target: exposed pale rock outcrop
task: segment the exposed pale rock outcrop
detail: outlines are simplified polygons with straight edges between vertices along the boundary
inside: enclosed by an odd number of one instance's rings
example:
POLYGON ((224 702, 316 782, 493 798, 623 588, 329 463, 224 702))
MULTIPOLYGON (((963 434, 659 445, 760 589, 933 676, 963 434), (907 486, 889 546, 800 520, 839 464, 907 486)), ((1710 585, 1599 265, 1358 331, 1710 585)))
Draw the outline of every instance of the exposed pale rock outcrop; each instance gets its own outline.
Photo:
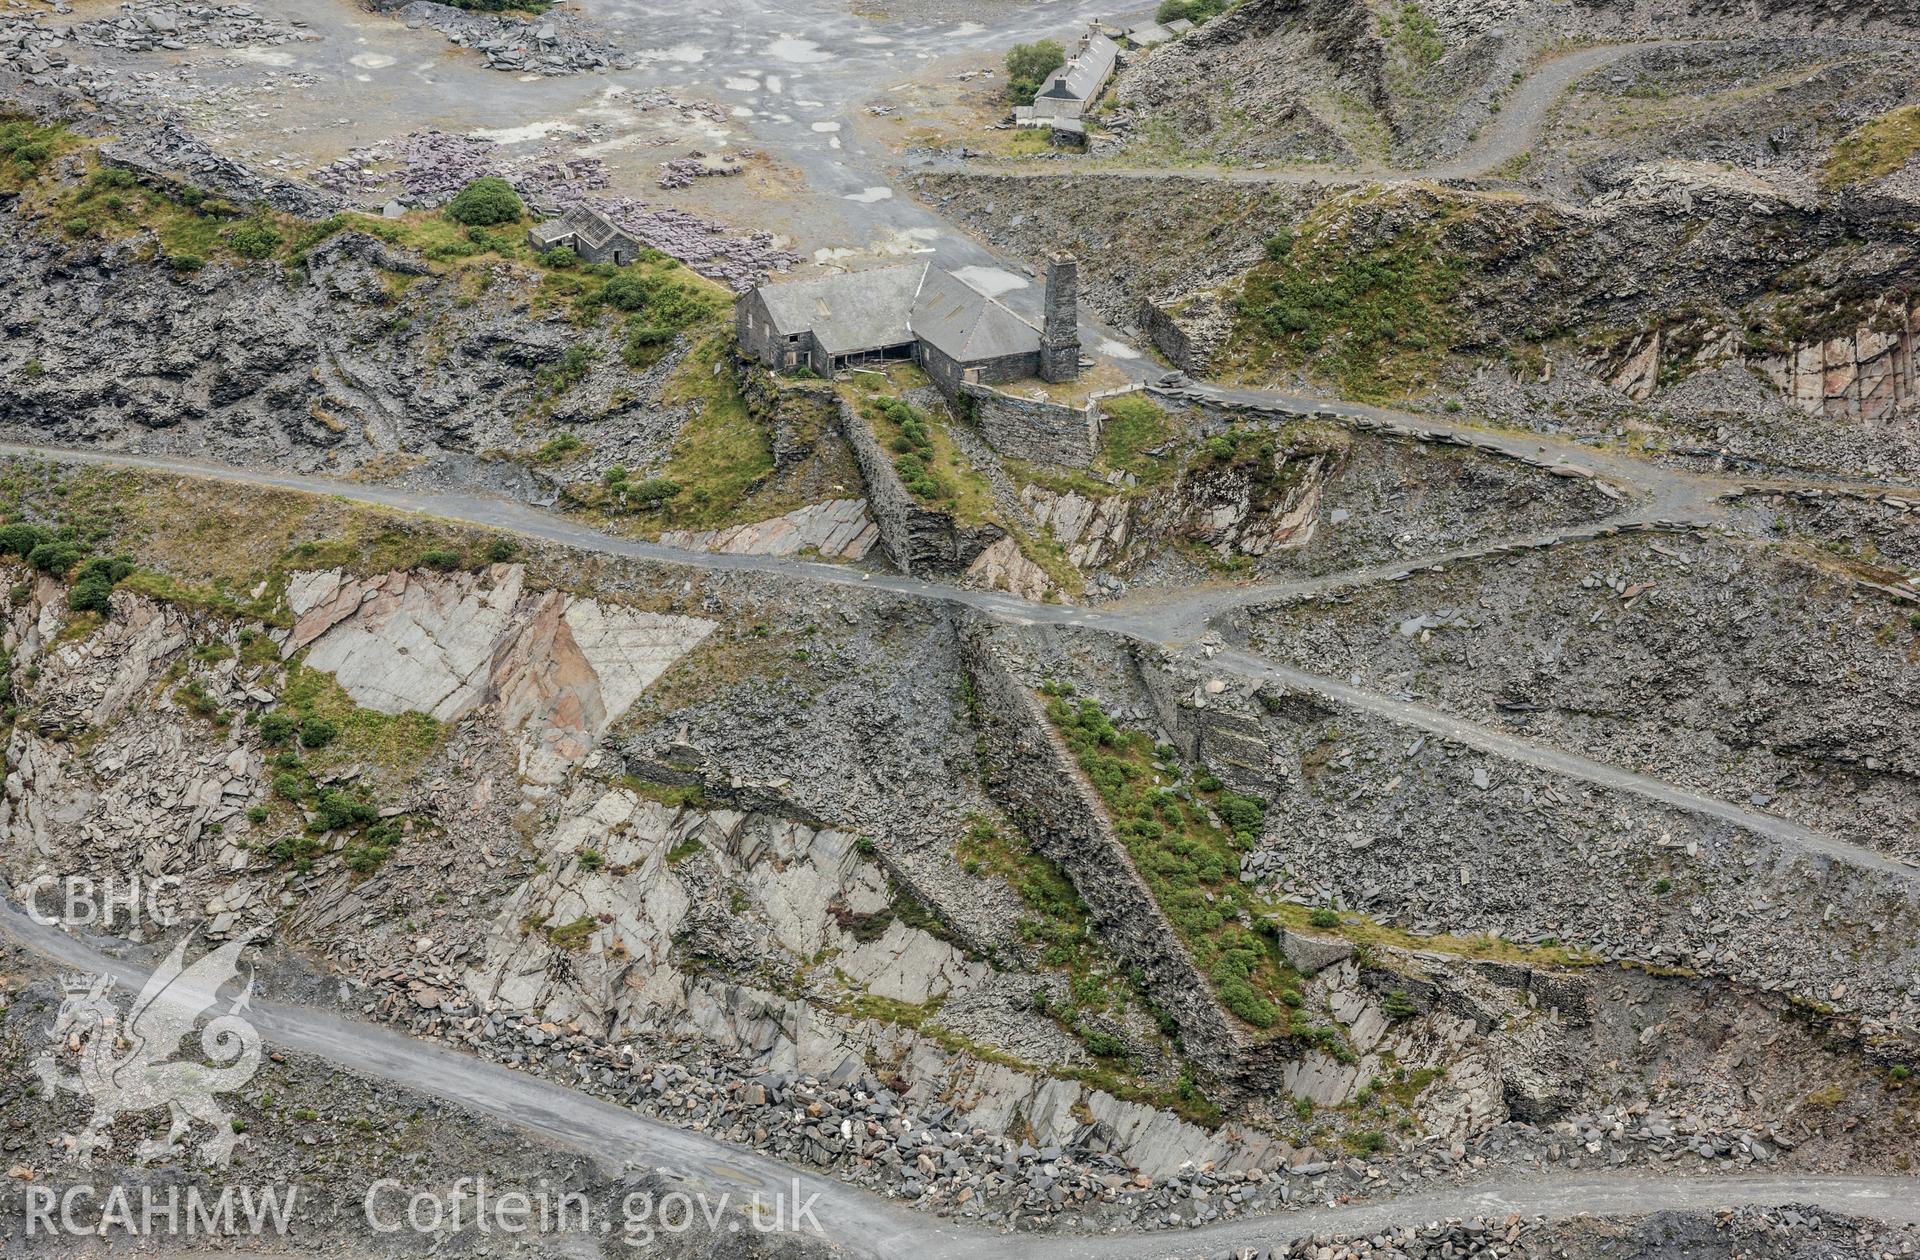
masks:
POLYGON ((296 620, 284 646, 288 655, 305 648, 309 665, 332 673, 355 702, 385 712, 420 711, 450 722, 485 704, 498 704, 503 726, 523 735, 522 773, 533 783, 554 784, 666 669, 711 632, 712 621, 654 613, 554 592, 527 594, 520 565, 496 565, 480 573, 391 573, 363 579, 331 571, 296 574, 287 596, 296 620))
POLYGON ((1036 601, 1059 595, 1057 586, 1042 568, 1021 553, 1017 541, 1009 535, 981 551, 965 571, 964 579, 968 584, 984 588, 1006 590, 1024 599, 1036 601))
POLYGON ((859 499, 839 499, 800 507, 779 517, 707 531, 666 531, 658 541, 667 546, 729 554, 789 556, 808 550, 828 559, 861 560, 879 539, 878 528, 868 515, 866 501, 859 499))
POLYGON ((1850 333, 1800 347, 1789 355, 1760 358, 1756 365, 1794 405, 1805 411, 1836 419, 1876 422, 1913 401, 1920 392, 1920 373, 1916 364, 1916 347, 1920 342, 1920 305, 1881 302, 1868 315, 1866 321, 1850 333))

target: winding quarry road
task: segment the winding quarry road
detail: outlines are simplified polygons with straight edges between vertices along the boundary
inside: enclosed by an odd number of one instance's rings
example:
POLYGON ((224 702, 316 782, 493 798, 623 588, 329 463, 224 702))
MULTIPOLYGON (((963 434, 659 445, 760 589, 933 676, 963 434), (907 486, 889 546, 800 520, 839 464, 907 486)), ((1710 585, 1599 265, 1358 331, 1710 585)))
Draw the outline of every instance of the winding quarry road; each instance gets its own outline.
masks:
MULTIPOLYGON (((604 1164, 661 1168, 689 1189, 740 1201, 753 1194, 818 1196, 815 1214, 828 1235, 849 1254, 883 1260, 989 1260, 1009 1254, 1006 1234, 964 1227, 812 1172, 798 1170, 701 1133, 663 1123, 600 1099, 433 1044, 308 1008, 255 1001, 248 1016, 266 1042, 453 1104, 604 1164)), ((1272 1246, 1304 1233, 1369 1231, 1395 1223, 1474 1214, 1564 1215, 1807 1203, 1894 1223, 1920 1223, 1920 1196, 1912 1179, 1896 1177, 1699 1177, 1626 1174, 1520 1179, 1429 1191, 1379 1202, 1305 1207, 1276 1217, 1242 1218, 1177 1233, 1021 1235, 1017 1252, 1034 1260, 1167 1260, 1187 1256, 1217 1256, 1242 1247, 1272 1246)), ((108 975, 137 992, 150 970, 57 928, 38 924, 9 902, 0 902, 0 932, 57 966, 108 975)))
MULTIPOLYGON (((1379 1202, 1305 1207, 1276 1217, 1238 1219, 1191 1231, 1159 1234, 1008 1236, 939 1220, 877 1195, 442 1046, 306 1007, 256 1002, 250 1016, 268 1042, 450 1103, 566 1150, 621 1164, 656 1167, 708 1193, 818 1193, 817 1216, 844 1252, 890 1260, 983 1260, 1016 1252, 1040 1260, 1121 1260, 1220 1255, 1309 1233, 1370 1231, 1395 1223, 1477 1214, 1632 1214, 1660 1210, 1807 1203, 1893 1223, 1920 1223, 1920 1197, 1913 1179, 1894 1177, 1607 1175, 1566 1174, 1433 1189, 1379 1202)), ((1552 540, 1554 533, 1315 578, 1147 597, 1095 609, 1030 603, 1009 595, 796 560, 690 552, 615 536, 516 502, 471 495, 423 492, 219 465, 191 458, 0 444, 0 457, 136 469, 330 497, 613 556, 843 587, 863 587, 953 605, 1015 625, 1062 625, 1177 648, 1203 641, 1217 670, 1303 691, 1527 765, 1735 825, 1795 853, 1904 881, 1920 880, 1920 871, 1786 820, 1396 699, 1218 646, 1212 623, 1242 608, 1358 582, 1389 580, 1420 564, 1461 559, 1512 543, 1552 540)), ((1720 500, 1732 485, 1570 442, 1278 392, 1194 386, 1184 392, 1226 404, 1329 412, 1336 418, 1466 438, 1483 450, 1560 465, 1607 487, 1622 499, 1614 525, 1706 525, 1724 518, 1720 500)), ((825 138, 829 128, 783 113, 773 75, 754 82, 752 131, 798 169, 815 194, 836 200, 856 231, 922 238, 944 266, 1003 266, 1001 259, 927 210, 904 199, 861 200, 853 195, 886 182, 875 154, 825 138)), ((1576 80, 1647 44, 1586 49, 1547 62, 1508 97, 1502 113, 1464 153, 1424 171, 1158 171, 1092 165, 1102 175, 1320 181, 1471 178, 1488 174, 1531 146, 1554 101, 1576 80)), ((718 32, 765 29, 814 17, 736 3, 741 12, 678 11, 655 22, 659 42, 697 41, 714 54, 702 69, 715 78, 752 69, 718 32)), ((148 968, 111 947, 36 923, 0 899, 0 932, 54 965, 104 973, 137 988, 148 968)), ((902 36, 900 50, 999 47, 1083 21, 1096 7, 1076 1, 1036 5, 1018 18, 945 36, 932 29, 902 36)), ((804 69, 820 108, 844 119, 886 71, 853 55, 804 69)), ((320 47, 344 82, 363 21, 336 5, 300 6, 329 36, 320 47)), ((508 85, 497 76, 485 80, 510 109, 516 91, 554 111, 566 107, 559 84, 508 85)), ((838 11, 821 15, 830 43, 872 44, 838 11)), ((380 85, 390 105, 411 109, 401 85, 380 85)), ((1027 289, 1004 296, 1018 310, 1038 301, 1027 289)), ((1154 369, 1138 358, 1122 362, 1137 379, 1154 369)))
MULTIPOLYGON (((1339 167, 1302 164, 1261 168, 1200 164, 1171 167, 1128 166, 1123 161, 1086 163, 1084 173, 1132 179, 1207 178, 1236 182, 1335 185, 1467 180, 1495 175, 1500 167, 1530 150, 1554 105, 1575 82, 1631 53, 1674 45, 1688 41, 1650 41, 1639 43, 1596 46, 1565 54, 1546 61, 1507 97, 1498 113, 1463 152, 1423 168, 1398 168, 1372 164, 1339 167)), ((1077 173, 1083 168, 1055 163, 1044 166, 1021 164, 1006 172, 1032 178, 1077 173)))
MULTIPOLYGON (((1004 592, 956 587, 908 576, 870 573, 841 566, 777 557, 698 552, 609 535, 590 526, 507 500, 476 496, 419 492, 298 474, 229 467, 191 459, 89 450, 36 448, 0 443, 0 458, 46 458, 74 464, 130 468, 222 480, 248 486, 326 496, 609 555, 722 572, 751 572, 827 585, 873 589, 960 606, 1014 625, 1049 624, 1111 634, 1177 649, 1203 633, 1211 616, 1254 599, 1279 598, 1292 589, 1282 582, 1223 592, 1193 592, 1183 601, 1159 602, 1138 613, 1123 603, 1097 609, 1031 602, 1004 592)), ((1211 657, 1222 672, 1277 682, 1290 689, 1317 694, 1401 724, 1606 789, 1624 792, 1733 824, 1808 856, 1837 860, 1901 880, 1920 881, 1920 870, 1850 842, 1826 837, 1789 820, 1721 800, 1563 750, 1500 732, 1415 704, 1270 662, 1243 651, 1225 648, 1211 657)), ((1613 460, 1588 451, 1615 477, 1625 473, 1613 460)), ((1378 570, 1385 575, 1413 566, 1411 562, 1378 570)), ((1513 437, 1512 442, 1539 447, 1537 439, 1513 437)), ((1668 474, 1658 472, 1656 485, 1668 486, 1668 474)), ((1581 448, 1570 447, 1565 456, 1570 463, 1581 448)), ((1342 574, 1312 580, 1330 583, 1342 574)), ((1677 496, 1664 505, 1684 506, 1677 496)))

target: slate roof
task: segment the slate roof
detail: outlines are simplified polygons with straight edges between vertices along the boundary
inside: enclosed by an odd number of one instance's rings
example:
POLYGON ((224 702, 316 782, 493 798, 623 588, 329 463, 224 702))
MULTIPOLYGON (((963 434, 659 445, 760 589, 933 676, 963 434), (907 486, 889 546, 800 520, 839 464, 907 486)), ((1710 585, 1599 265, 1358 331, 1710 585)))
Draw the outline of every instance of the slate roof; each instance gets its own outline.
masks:
POLYGON ((576 204, 559 217, 544 220, 531 227, 532 238, 544 245, 552 245, 570 238, 577 238, 586 246, 597 249, 605 246, 618 237, 630 237, 604 216, 582 204, 576 204))
POLYGON ((1040 344, 1039 332, 1006 307, 944 271, 930 268, 912 310, 912 333, 964 365, 1011 355, 1038 352, 1040 344))
POLYGON ((810 330, 823 349, 832 356, 899 345, 911 341, 910 318, 913 302, 929 266, 924 262, 865 270, 803 281, 764 285, 758 290, 776 331, 783 335, 810 330))
POLYGON ((1096 95, 1113 71, 1118 57, 1118 45, 1106 35, 1090 33, 1083 48, 1064 66, 1053 72, 1042 86, 1039 95, 1088 102, 1096 95))
POLYGON ((618 235, 623 235, 618 227, 602 215, 583 204, 577 204, 567 211, 562 221, 569 225, 585 244, 597 248, 605 245, 618 235))
POLYGON ((962 364, 1039 350, 1039 331, 1001 304, 946 272, 923 262, 864 270, 811 280, 763 285, 758 291, 776 333, 783 335, 810 331, 828 355, 841 355, 901 345, 920 338, 962 364))

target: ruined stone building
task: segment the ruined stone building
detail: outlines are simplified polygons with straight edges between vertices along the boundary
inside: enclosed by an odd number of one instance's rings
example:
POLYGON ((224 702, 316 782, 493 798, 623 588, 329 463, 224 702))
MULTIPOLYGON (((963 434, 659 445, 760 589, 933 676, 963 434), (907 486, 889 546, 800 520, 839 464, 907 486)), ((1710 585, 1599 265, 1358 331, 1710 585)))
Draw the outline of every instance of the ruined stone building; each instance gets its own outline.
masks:
POLYGON ((620 265, 634 261, 642 249, 636 240, 598 212, 584 205, 575 205, 558 218, 544 220, 528 229, 528 245, 538 252, 567 247, 582 261, 620 265))
POLYGON ((762 285, 742 297, 736 305, 736 334, 742 350, 770 368, 784 370, 807 366, 824 376, 854 365, 914 361, 948 394, 957 393, 962 383, 994 385, 1030 378, 1053 382, 1075 379, 1079 369, 1076 262, 1070 256, 1056 255, 1047 262, 1044 323, 1037 328, 1000 302, 952 274, 926 263, 890 266, 802 281, 762 285))

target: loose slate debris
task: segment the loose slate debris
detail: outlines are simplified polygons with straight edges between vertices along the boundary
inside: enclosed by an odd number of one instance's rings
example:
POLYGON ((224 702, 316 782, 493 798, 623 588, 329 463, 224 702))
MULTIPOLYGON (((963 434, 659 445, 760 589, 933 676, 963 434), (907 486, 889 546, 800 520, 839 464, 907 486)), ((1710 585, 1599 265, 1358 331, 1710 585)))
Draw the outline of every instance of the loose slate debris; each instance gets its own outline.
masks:
POLYGON ((587 24, 576 16, 558 11, 528 18, 477 14, 427 0, 417 0, 401 5, 376 1, 374 8, 392 13, 411 28, 426 26, 443 33, 453 45, 479 50, 490 70, 550 76, 631 68, 631 60, 611 44, 591 33, 587 24))
POLYGON ((667 189, 690 187, 696 179, 715 176, 724 177, 738 175, 744 169, 736 157, 712 158, 700 151, 695 150, 680 158, 670 159, 662 163, 662 174, 658 182, 660 188, 667 189))
POLYGON ((297 41, 317 41, 320 37, 297 20, 283 21, 262 16, 246 5, 182 5, 135 3, 121 3, 118 16, 64 25, 41 25, 41 13, 9 13, 0 17, 0 68, 12 69, 32 77, 66 73, 72 66, 64 48, 74 45, 134 52, 179 51, 197 47, 235 48, 280 45, 297 41))
MULTIPOLYGON (((442 204, 470 181, 490 174, 508 179, 527 202, 562 210, 583 203, 603 214, 642 243, 679 260, 698 273, 743 292, 775 271, 784 271, 802 260, 799 255, 777 247, 771 232, 746 233, 685 210, 622 198, 595 196, 611 186, 610 174, 600 159, 546 152, 520 164, 504 163, 493 141, 428 130, 409 134, 394 145, 358 149, 309 176, 324 187, 377 204, 387 200, 389 184, 399 183, 401 205, 416 208, 442 204)), ((670 174, 683 173, 686 183, 699 176, 736 174, 742 167, 695 154, 663 164, 670 174), (679 163, 700 167, 698 176, 679 163)), ((685 186, 663 178, 662 187, 685 186)))

